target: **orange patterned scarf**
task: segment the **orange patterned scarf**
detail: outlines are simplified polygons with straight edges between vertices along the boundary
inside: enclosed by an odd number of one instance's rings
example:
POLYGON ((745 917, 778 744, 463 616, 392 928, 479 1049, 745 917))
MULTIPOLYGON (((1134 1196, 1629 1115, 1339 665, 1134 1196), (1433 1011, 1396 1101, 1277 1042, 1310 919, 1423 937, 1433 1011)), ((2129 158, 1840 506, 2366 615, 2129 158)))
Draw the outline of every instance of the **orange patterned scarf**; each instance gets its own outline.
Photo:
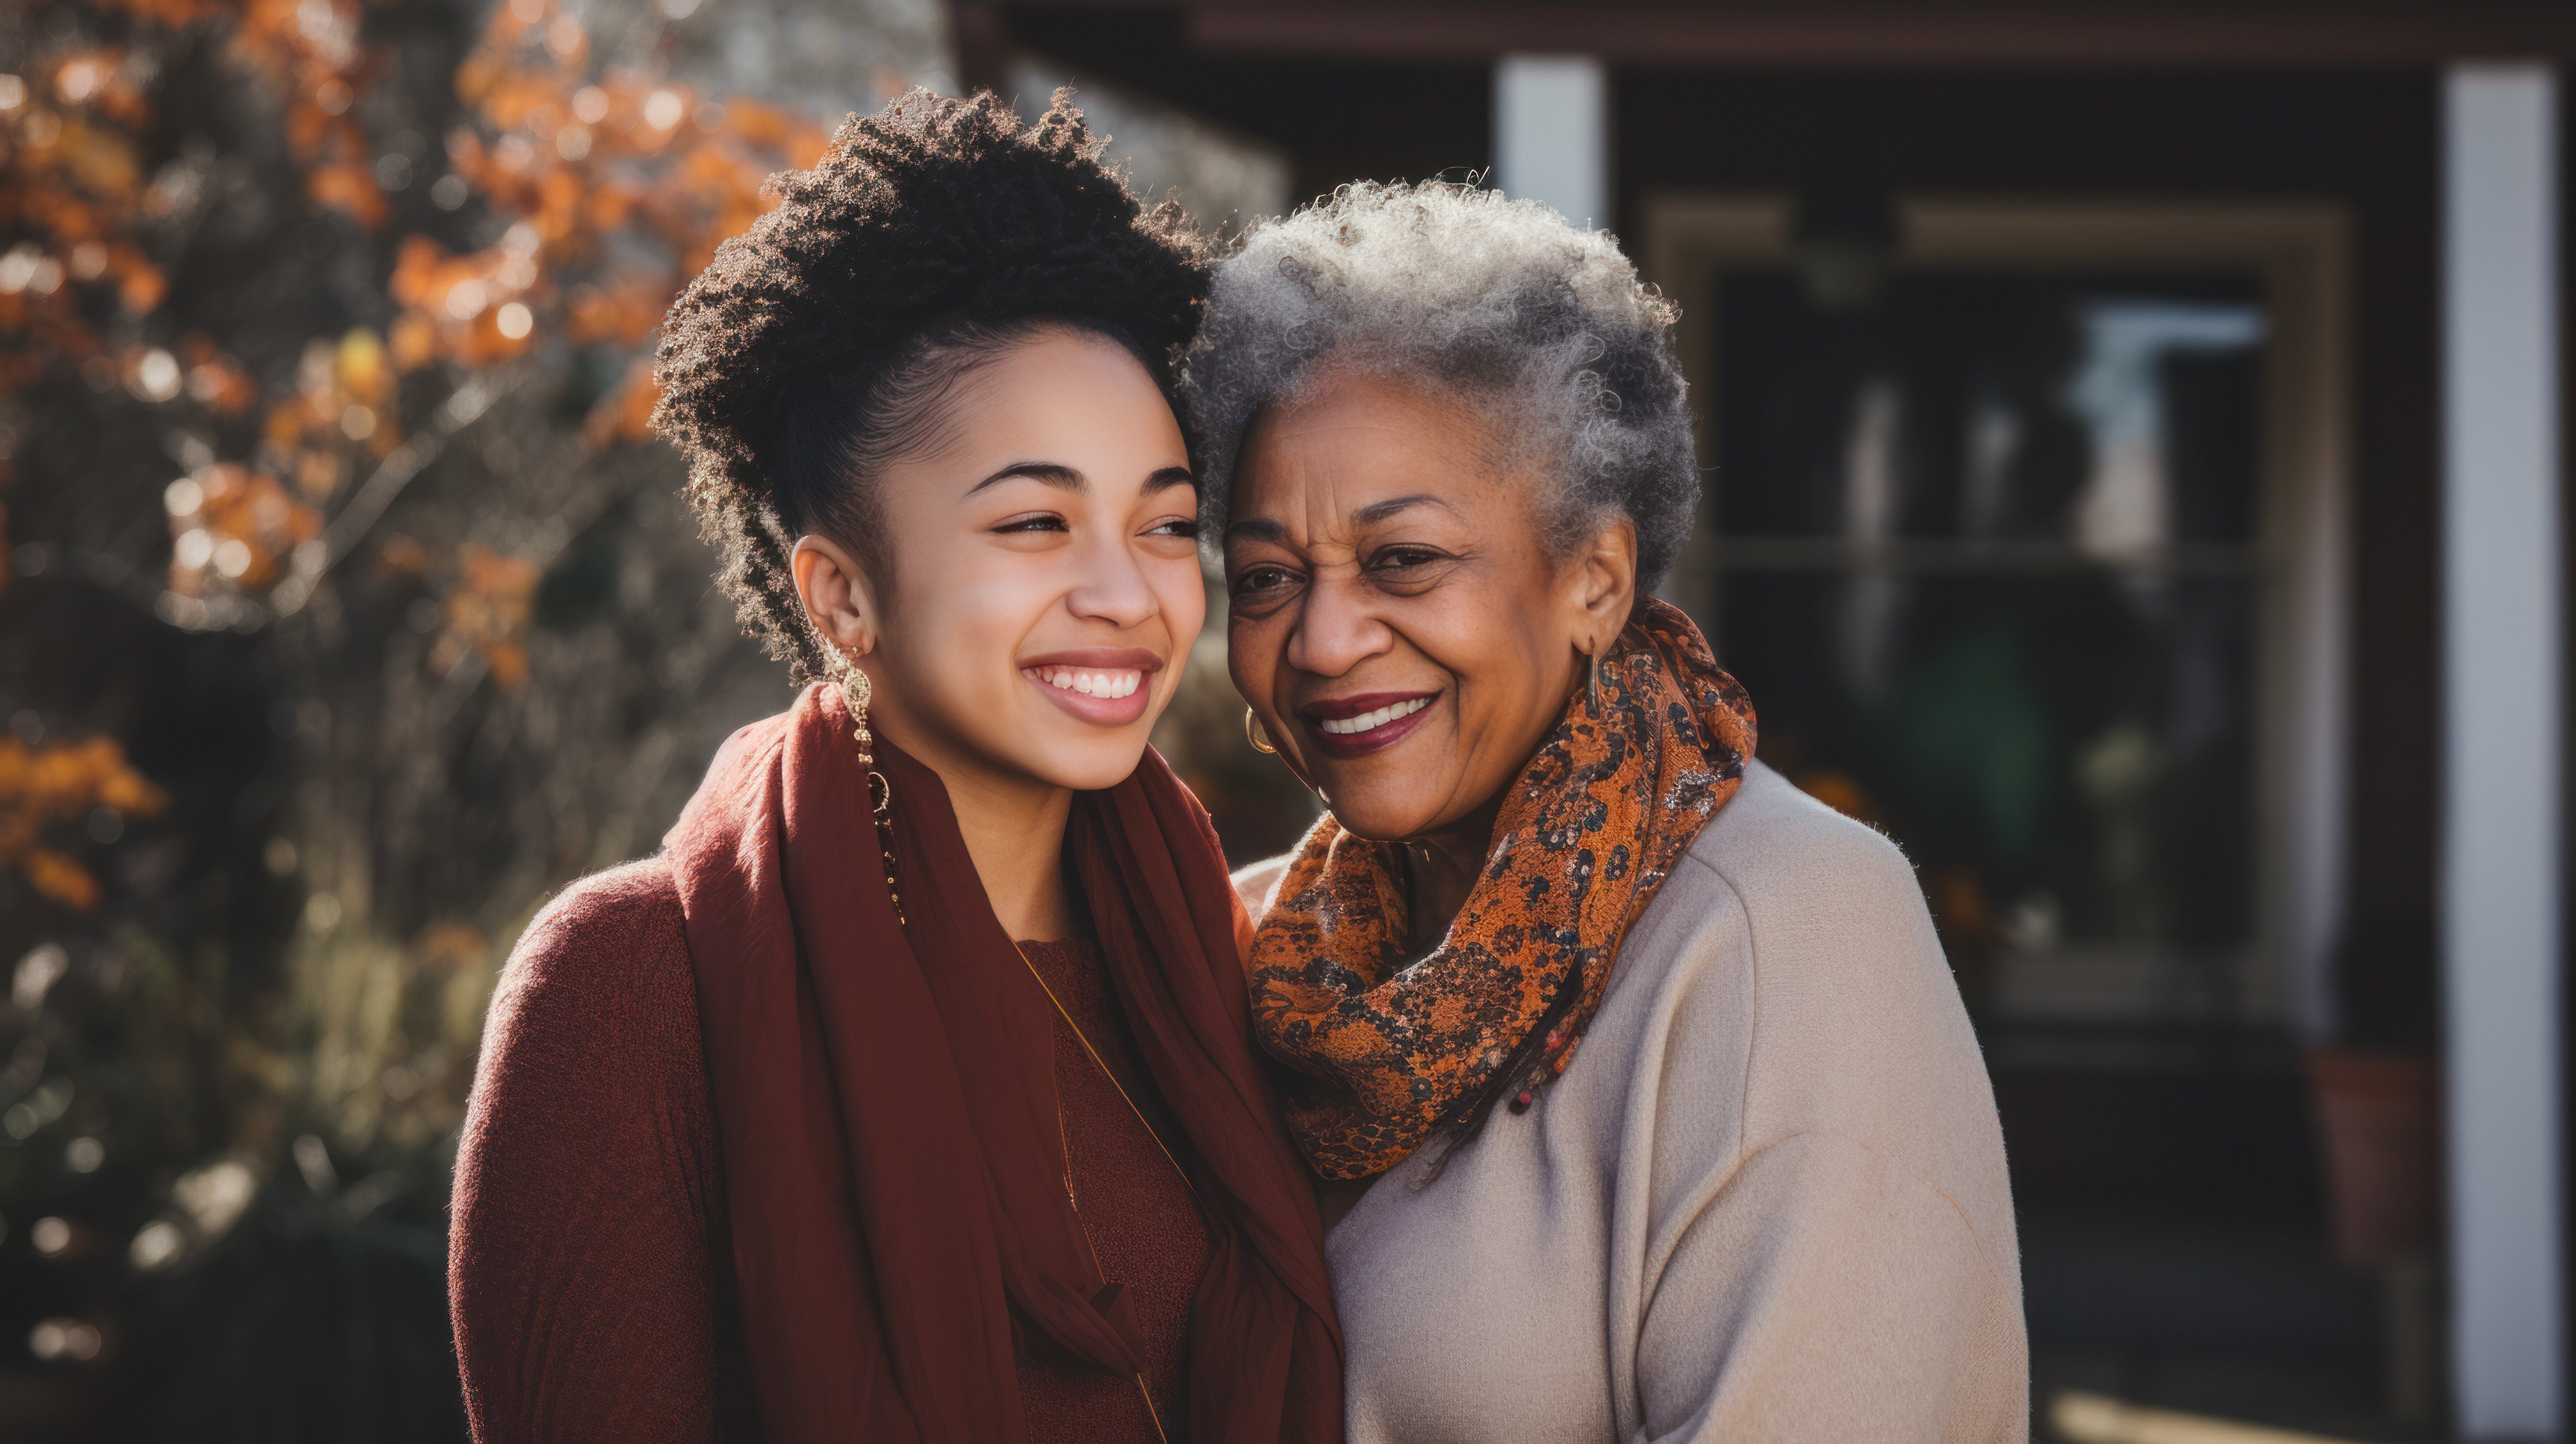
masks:
POLYGON ((1651 600, 1602 664, 1599 712, 1579 688, 1561 722, 1526 765, 1500 810, 1485 871, 1437 949, 1409 965, 1401 952, 1407 905, 1394 845, 1354 837, 1327 814, 1302 842, 1256 935, 1248 964, 1256 1034, 1267 1049, 1298 1071, 1283 1092, 1291 1127, 1313 1167, 1326 1178, 1364 1178, 1396 1165, 1445 1127, 1469 1136, 1507 1090, 1517 1113, 1568 1063, 1578 1037, 1599 1004, 1621 941, 1704 823, 1736 790, 1756 739, 1752 707, 1740 684, 1718 668, 1701 632, 1677 607, 1651 600))

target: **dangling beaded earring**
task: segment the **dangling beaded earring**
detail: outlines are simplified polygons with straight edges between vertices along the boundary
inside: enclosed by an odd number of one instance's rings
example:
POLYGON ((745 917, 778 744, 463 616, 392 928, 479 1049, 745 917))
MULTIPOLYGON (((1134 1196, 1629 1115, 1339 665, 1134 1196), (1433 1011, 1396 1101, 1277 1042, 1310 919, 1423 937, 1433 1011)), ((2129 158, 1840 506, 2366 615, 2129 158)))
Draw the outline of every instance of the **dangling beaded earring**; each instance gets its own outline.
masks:
POLYGON ((834 684, 843 697, 853 720, 853 733, 861 765, 870 769, 867 775, 875 827, 879 838, 884 880, 888 896, 899 925, 907 924, 898 890, 890 811, 890 785, 884 775, 874 767, 872 732, 868 724, 868 711, 873 695, 873 682, 849 655, 832 646, 834 684))
POLYGON ((868 774, 874 820, 879 839, 885 884, 890 904, 900 926, 908 924, 900 898, 896 877, 896 861, 892 839, 890 808, 890 787, 882 773, 872 769, 868 774))
POLYGON ((866 673, 844 655, 836 653, 839 663, 835 680, 853 719, 853 735, 858 748, 858 759, 863 766, 873 766, 873 736, 869 726, 868 711, 873 696, 873 683, 866 673))
POLYGON ((1589 705, 1591 715, 1596 719, 1603 715, 1601 692, 1602 655, 1601 650, 1594 650, 1589 657, 1589 705))
POLYGON ((857 664, 853 654, 844 650, 809 619, 809 637, 825 658, 825 677, 841 695, 852 720, 858 759, 862 766, 873 766, 873 735, 869 725, 869 713, 873 692, 872 681, 857 664))

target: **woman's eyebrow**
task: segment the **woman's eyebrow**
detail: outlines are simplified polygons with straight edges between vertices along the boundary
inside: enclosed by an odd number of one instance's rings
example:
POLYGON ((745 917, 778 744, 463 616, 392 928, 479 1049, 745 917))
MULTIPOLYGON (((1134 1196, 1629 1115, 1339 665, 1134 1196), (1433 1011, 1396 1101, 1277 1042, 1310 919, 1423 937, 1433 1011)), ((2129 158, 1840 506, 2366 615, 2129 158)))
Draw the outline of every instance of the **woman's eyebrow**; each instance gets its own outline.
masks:
MULTIPOLYGON (((1078 469, 1059 463, 1030 461, 1013 463, 998 470, 977 483, 966 495, 970 497, 989 487, 1008 479, 1019 478, 1031 479, 1046 485, 1080 493, 1087 490, 1087 478, 1078 469)), ((1149 480, 1148 489, 1152 489, 1154 484, 1149 480)))
POLYGON ((1193 474, 1185 467, 1174 466, 1157 469, 1144 480, 1143 492, 1149 495, 1176 486, 1196 487, 1197 483, 1193 474))
POLYGON ((1428 504, 1454 510, 1446 500, 1435 495, 1425 493, 1401 496, 1373 503, 1352 513, 1352 521, 1355 526, 1366 526, 1376 524, 1415 506, 1428 504))

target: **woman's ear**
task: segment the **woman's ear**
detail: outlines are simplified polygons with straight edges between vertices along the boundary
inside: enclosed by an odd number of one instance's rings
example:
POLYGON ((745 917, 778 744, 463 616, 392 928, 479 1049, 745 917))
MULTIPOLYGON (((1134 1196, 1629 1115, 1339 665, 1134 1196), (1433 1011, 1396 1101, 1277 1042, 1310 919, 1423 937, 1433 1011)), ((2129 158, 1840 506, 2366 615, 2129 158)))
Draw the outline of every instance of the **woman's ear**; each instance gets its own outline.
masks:
POLYGON ((1637 534, 1632 519, 1622 516, 1582 544, 1574 560, 1574 599, 1584 615, 1578 623, 1578 634, 1588 639, 1583 651, 1596 655, 1606 648, 1626 625, 1636 601, 1637 534))
POLYGON ((880 612, 864 571, 845 548, 821 535, 809 534, 798 539, 791 556, 791 569, 806 615, 820 637, 855 660, 870 653, 876 645, 880 612))

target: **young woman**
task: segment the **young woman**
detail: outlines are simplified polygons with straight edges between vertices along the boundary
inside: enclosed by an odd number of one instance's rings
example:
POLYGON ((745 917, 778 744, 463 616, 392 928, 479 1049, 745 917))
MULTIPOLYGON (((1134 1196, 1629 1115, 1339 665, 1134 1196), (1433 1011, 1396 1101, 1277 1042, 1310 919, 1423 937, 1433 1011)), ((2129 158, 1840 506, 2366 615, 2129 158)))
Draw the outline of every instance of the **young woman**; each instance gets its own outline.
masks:
POLYGON ((1340 1438, 1340 1357, 1312 1196, 1247 1038, 1236 905, 1206 816, 1145 744, 1203 619, 1193 480, 1166 386, 1205 297, 1206 269, 1176 214, 1141 214, 1064 102, 1030 128, 989 96, 957 102, 918 92, 843 128, 817 169, 782 178, 782 204, 718 254, 673 310, 661 349, 661 427, 690 459, 690 489, 748 625, 815 687, 727 743, 660 855, 573 885, 524 935, 493 1006, 456 1181, 451 1281, 460 1358, 479 1440, 1314 1441, 1340 1438))
POLYGON ((1673 316, 1606 236, 1487 191, 1361 186, 1253 234, 1221 268, 1190 372, 1210 521, 1222 529, 1230 588, 1229 667, 1261 731, 1331 808, 1292 858, 1246 879, 1267 905, 1249 959, 1258 1034, 1299 1075, 1286 1107, 1307 1158, 1351 1200, 1327 1247, 1349 1343, 1349 1431, 1354 1441, 1900 1441, 2017 1444, 2029 1418, 2014 1222, 1998 1120, 1979 1052, 1909 866, 1885 838, 1822 807, 1756 760, 1753 708, 1686 615, 1651 594, 1690 531, 1698 492, 1683 384, 1666 336, 1673 316))

